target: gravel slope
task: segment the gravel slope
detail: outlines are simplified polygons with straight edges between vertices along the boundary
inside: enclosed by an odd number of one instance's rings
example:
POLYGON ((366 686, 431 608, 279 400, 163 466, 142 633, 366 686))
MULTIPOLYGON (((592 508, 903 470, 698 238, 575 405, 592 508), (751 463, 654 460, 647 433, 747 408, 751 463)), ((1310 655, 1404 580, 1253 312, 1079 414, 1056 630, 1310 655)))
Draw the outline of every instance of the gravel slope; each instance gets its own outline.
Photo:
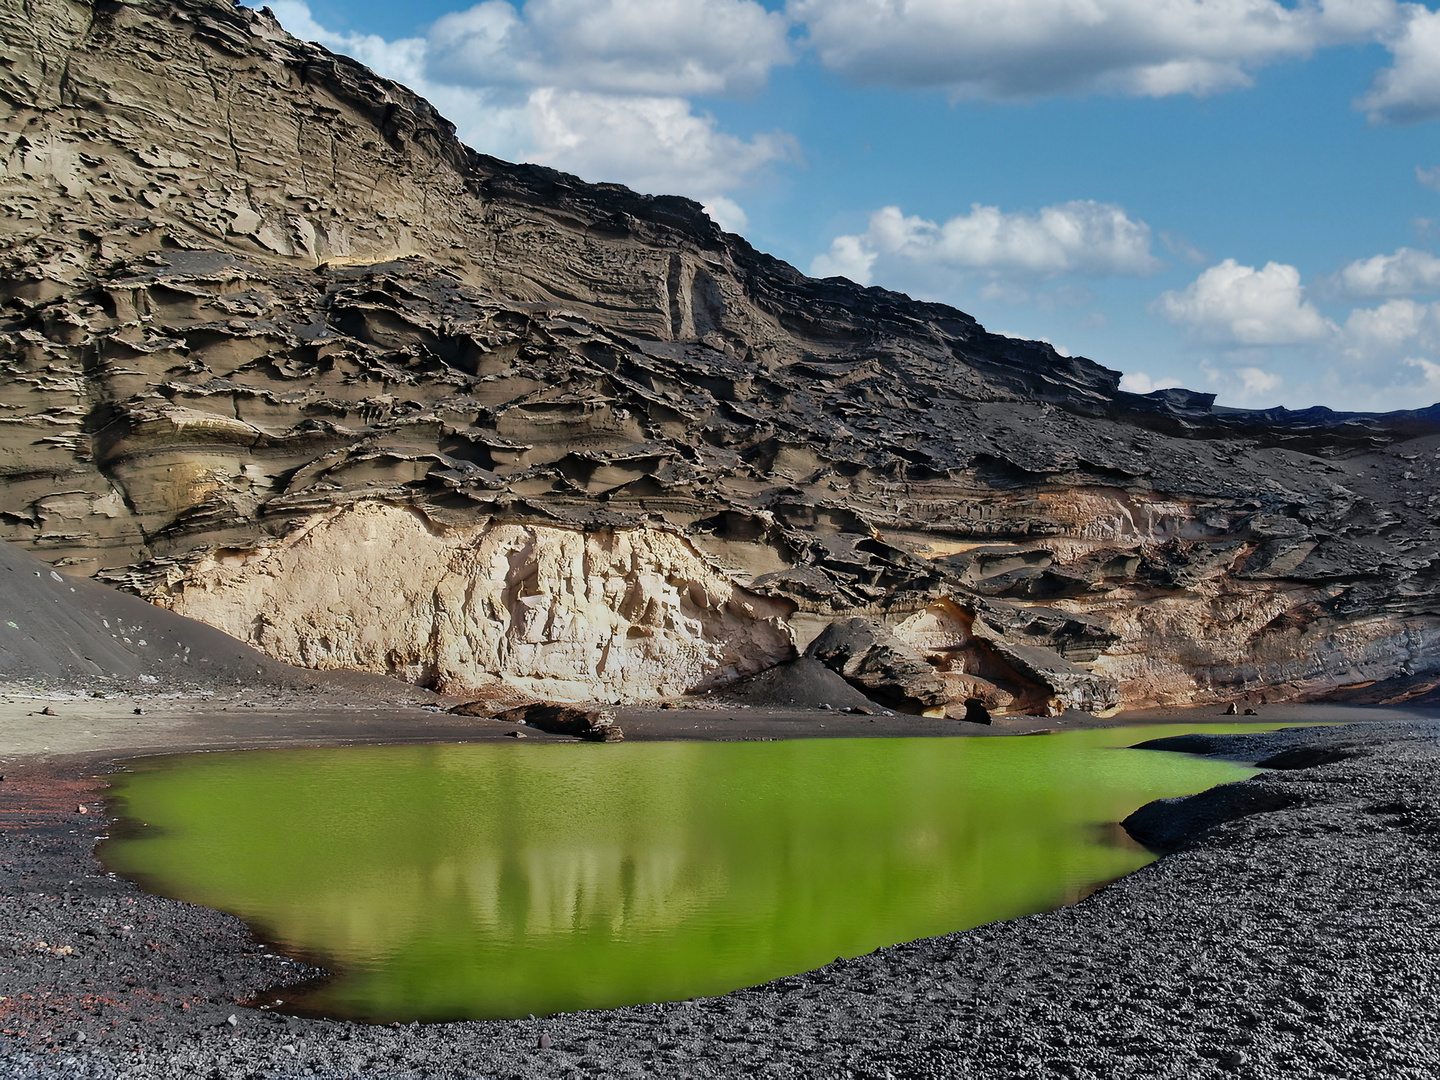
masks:
POLYGON ((757 1076, 1432 1077, 1440 1068, 1437 997, 1440 981, 1440 720, 1183 741, 1183 748, 1257 761, 1307 745, 1348 755, 1320 766, 1280 770, 1188 800, 1153 805, 1132 820, 1138 833, 1164 836, 1176 853, 1068 909, 893 948, 715 999, 517 1021, 376 1027, 276 1016, 236 1004, 268 983, 305 976, 307 969, 269 954, 233 918, 142 893, 100 872, 88 852, 103 820, 84 779, 62 765, 34 766, 0 783, 0 987, 0 1077, 348 1077, 757 1076))

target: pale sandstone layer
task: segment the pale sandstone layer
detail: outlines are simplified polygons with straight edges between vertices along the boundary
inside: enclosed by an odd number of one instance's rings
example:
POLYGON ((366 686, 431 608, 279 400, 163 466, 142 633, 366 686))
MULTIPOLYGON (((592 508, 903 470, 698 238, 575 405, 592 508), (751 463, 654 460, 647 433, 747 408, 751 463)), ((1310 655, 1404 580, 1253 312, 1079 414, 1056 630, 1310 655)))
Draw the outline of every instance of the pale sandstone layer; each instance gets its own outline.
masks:
POLYGON ((209 555, 189 567, 169 605, 180 614, 211 624, 290 664, 321 669, 356 668, 381 672, 461 696, 497 681, 538 696, 564 700, 641 701, 712 689, 790 658, 794 651, 784 620, 794 605, 747 592, 709 567, 684 538, 662 530, 578 530, 531 524, 498 524, 466 528, 438 528, 414 511, 371 502, 312 521, 265 549, 209 555))
POLYGON ((215 0, 0 0, 0 532, 72 574, 95 575, 215 623, 285 659, 400 673, 435 685, 520 677, 551 694, 635 698, 707 687, 791 654, 837 616, 871 615, 928 657, 953 693, 1030 711, 1207 701, 1249 692, 1284 698, 1437 669, 1437 410, 1380 416, 1216 410, 1208 394, 1120 392, 1117 373, 1039 344, 993 336, 960 311, 835 279, 815 281, 722 232, 689 200, 650 197, 472 153, 426 102, 355 63, 289 37, 268 15, 215 0), (348 521, 413 521, 412 545, 375 559, 369 581, 324 559, 348 521), (652 622, 571 583, 594 542, 622 592, 653 595, 645 575, 668 575, 652 622), (485 597, 543 597, 544 620, 502 602, 443 612, 442 587, 485 597), (542 552, 519 568, 457 556, 519 538, 542 552), (557 575, 527 587, 516 574, 557 575))

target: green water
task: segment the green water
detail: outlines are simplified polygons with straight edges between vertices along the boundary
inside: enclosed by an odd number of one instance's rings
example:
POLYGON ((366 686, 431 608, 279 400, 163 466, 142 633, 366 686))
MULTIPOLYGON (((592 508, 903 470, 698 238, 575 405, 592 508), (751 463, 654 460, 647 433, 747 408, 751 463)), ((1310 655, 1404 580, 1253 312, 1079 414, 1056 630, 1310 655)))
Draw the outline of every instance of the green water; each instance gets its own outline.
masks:
POLYGON ((1193 793, 1252 773, 1232 764, 1118 747, 1182 728, 1098 730, 1026 738, 807 740, 761 743, 477 744, 269 751, 156 758, 115 780, 118 808, 138 827, 102 846, 104 863, 153 891, 236 913, 265 939, 324 964, 336 977, 285 1000, 291 1008, 370 1021, 510 1017, 717 994, 893 944, 1058 906, 1151 860, 1110 825, 1151 799, 1193 793))

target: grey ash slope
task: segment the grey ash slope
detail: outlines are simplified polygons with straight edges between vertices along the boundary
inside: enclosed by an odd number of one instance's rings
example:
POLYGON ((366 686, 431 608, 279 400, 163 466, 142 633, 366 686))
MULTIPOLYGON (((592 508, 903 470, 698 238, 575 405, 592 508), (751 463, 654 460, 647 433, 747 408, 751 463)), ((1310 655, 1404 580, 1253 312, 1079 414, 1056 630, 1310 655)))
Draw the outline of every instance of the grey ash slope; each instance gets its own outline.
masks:
POLYGON ((319 673, 283 665, 207 625, 188 619, 96 582, 62 576, 48 564, 12 544, 0 543, 0 684, 67 690, 136 691, 146 694, 182 691, 239 691, 262 697, 277 690, 304 690, 310 701, 361 696, 378 701, 421 701, 432 696, 405 684, 366 673, 319 673))
POLYGON ((410 507, 443 529, 522 521, 578 529, 674 528, 746 586, 792 605, 800 646, 836 614, 864 613, 895 623, 938 602, 959 639, 980 619, 994 678, 1020 701, 1049 696, 1055 676, 1094 676, 1089 706, 1222 699, 1246 690, 1285 697, 1437 669, 1437 410, 1379 416, 1214 410, 1209 396, 1173 390, 1141 398, 1118 390, 1118 373, 1036 343, 993 336, 960 311, 836 279, 814 281, 719 229, 688 199, 647 196, 473 153, 428 103, 352 61, 288 37, 268 15, 215 0, 0 0, 0 31, 10 63, 0 70, 0 234, 6 238, 0 299, 0 533, 79 574, 100 572, 153 599, 186 588, 198 559, 249 552, 323 515, 367 499, 410 507))

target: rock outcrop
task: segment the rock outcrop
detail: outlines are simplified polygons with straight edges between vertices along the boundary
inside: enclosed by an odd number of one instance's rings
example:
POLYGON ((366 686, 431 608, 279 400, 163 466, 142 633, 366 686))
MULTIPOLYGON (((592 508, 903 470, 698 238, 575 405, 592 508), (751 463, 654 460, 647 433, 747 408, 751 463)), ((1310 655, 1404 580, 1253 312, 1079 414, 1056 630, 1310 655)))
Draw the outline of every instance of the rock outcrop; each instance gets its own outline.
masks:
POLYGON ((793 650, 784 620, 794 605, 745 591, 710 567, 684 538, 660 529, 564 528, 530 522, 439 528, 417 509, 364 501, 305 522, 268 546, 207 553, 175 573, 172 587, 152 590, 153 598, 181 614, 211 624, 287 663, 319 669, 360 669, 380 672, 462 696, 498 679, 524 693, 561 700, 643 700, 709 690, 792 657, 793 650))
POLYGON ((1424 678, 1440 670, 1436 532, 1440 410, 1376 415, 1214 409, 1210 396, 1172 389, 1143 397, 1119 391, 1117 373, 1039 344, 992 335, 960 311, 837 279, 814 281, 720 230, 688 199, 655 198, 473 153, 428 103, 358 64, 288 36, 268 14, 217 0, 0 0, 0 533, 70 574, 94 575, 211 622, 287 661, 359 666, 445 687, 519 678, 536 694, 633 699, 709 687, 792 655, 836 618, 877 618, 928 658, 952 701, 1032 711, 1227 699, 1244 690, 1291 697, 1389 677, 1424 678))
POLYGON ((874 620, 858 617, 834 621, 810 643, 805 655, 824 664, 872 700, 917 712, 945 707, 951 696, 946 685, 936 674, 923 655, 874 620))

